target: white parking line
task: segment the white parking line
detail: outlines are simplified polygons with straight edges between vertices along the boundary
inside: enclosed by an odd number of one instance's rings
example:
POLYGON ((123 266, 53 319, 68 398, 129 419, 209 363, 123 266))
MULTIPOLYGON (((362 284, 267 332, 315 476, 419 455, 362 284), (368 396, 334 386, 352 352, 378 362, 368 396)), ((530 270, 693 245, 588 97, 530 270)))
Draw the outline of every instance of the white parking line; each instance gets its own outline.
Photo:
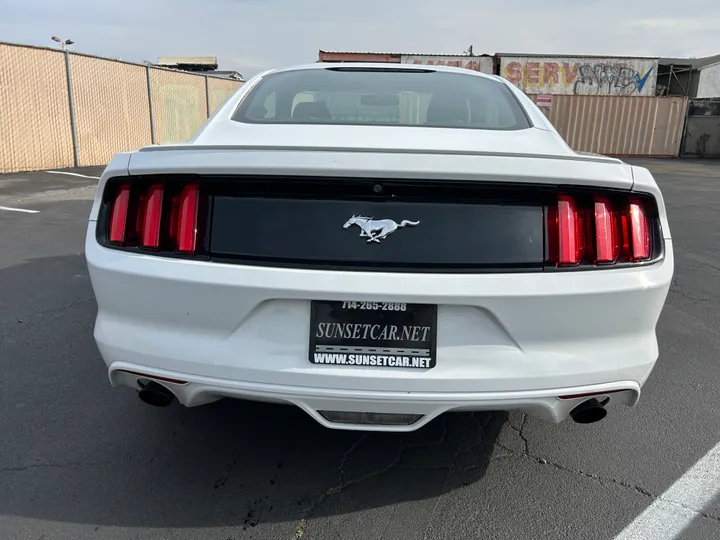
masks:
POLYGON ((16 208, 1 206, 0 205, 0 210, 11 211, 15 212, 30 213, 32 214, 39 213, 39 211, 35 210, 16 208))
POLYGON ((699 516, 705 506, 714 500, 720 492, 720 442, 702 458, 618 535, 614 540, 670 540, 678 538, 693 520, 699 516))
POLYGON ((67 172, 63 171, 44 171, 51 174, 60 174, 74 176, 93 179, 99 179, 100 177, 86 175, 78 173, 67 172))

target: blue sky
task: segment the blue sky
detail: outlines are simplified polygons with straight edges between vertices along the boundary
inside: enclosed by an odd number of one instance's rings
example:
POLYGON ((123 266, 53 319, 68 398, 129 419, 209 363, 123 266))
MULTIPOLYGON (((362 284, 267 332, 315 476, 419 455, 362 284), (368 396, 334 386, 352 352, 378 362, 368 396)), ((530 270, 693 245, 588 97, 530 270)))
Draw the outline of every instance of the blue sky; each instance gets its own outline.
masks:
POLYGON ((681 3, 667 0, 480 0, 365 0, 354 2, 339 0, 0 0, 0 40, 39 45, 53 45, 52 34, 75 40, 74 50, 135 61, 156 61, 159 56, 210 55, 218 57, 221 69, 236 69, 247 77, 265 69, 316 61, 318 49, 335 50, 446 53, 460 53, 472 44, 476 53, 513 52, 657 56, 702 56, 720 53, 720 2, 716 0, 689 0, 681 3))

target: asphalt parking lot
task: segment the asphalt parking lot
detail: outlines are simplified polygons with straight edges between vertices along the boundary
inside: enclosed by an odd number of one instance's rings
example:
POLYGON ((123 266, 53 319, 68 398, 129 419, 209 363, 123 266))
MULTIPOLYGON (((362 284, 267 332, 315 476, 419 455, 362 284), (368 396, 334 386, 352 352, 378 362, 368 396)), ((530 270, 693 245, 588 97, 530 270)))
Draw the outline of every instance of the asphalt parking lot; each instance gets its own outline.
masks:
MULTIPOLYGON (((69 171, 83 176, 39 172, 0 176, 0 243, 0 539, 294 539, 613 539, 650 507, 666 500, 665 492, 720 441, 720 163, 700 161, 636 160, 653 171, 664 192, 674 241, 676 268, 672 289, 658 327, 661 356, 636 409, 615 408, 602 423, 585 426, 568 422, 557 426, 514 414, 448 414, 412 435, 364 434, 324 429, 301 411, 283 406, 227 401, 193 409, 147 407, 128 389, 112 389, 91 335, 96 309, 83 255, 84 236, 98 168, 69 171)), ((704 540, 720 538, 720 497, 713 492, 702 507, 669 501, 692 519, 684 530, 669 537, 657 511, 642 531, 659 530, 626 538, 675 538, 704 540)))

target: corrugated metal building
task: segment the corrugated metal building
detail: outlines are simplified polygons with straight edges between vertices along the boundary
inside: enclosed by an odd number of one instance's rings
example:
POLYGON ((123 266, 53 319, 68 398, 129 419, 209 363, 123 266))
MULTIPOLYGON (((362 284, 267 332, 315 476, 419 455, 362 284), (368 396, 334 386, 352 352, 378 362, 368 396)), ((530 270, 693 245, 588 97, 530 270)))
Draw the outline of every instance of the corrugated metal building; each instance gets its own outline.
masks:
POLYGON ((458 55, 428 54, 400 53, 339 52, 324 51, 320 50, 318 56, 319 62, 367 62, 390 63, 404 63, 422 65, 442 65, 465 68, 489 74, 494 73, 494 61, 493 56, 487 54, 475 55, 466 54, 458 55))
POLYGON ((703 67, 720 61, 720 55, 696 58, 660 58, 658 68, 656 95, 660 96, 664 95, 671 96, 687 96, 691 98, 697 97, 698 87, 701 71, 703 67))
POLYGON ((696 98, 716 98, 720 97, 720 61, 699 68, 700 73, 696 98))
POLYGON ((391 63, 400 63, 401 54, 388 53, 354 52, 340 52, 319 50, 318 59, 319 62, 368 62, 391 63))

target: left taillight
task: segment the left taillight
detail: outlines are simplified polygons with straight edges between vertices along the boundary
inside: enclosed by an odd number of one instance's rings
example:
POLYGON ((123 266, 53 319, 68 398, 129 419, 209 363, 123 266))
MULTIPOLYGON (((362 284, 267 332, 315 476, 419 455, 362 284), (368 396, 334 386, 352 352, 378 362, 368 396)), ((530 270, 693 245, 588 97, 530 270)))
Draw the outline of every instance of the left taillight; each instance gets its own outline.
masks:
POLYGON ((120 245, 124 245, 126 240, 127 222, 129 208, 131 185, 123 184, 118 187, 112 200, 109 220, 108 235, 108 241, 113 244, 120 245))
POLYGON ((149 185, 120 184, 113 188, 108 199, 106 239, 108 244, 112 246, 179 253, 185 255, 194 255, 197 251, 198 241, 200 197, 200 187, 196 184, 176 184, 153 183, 149 185))

